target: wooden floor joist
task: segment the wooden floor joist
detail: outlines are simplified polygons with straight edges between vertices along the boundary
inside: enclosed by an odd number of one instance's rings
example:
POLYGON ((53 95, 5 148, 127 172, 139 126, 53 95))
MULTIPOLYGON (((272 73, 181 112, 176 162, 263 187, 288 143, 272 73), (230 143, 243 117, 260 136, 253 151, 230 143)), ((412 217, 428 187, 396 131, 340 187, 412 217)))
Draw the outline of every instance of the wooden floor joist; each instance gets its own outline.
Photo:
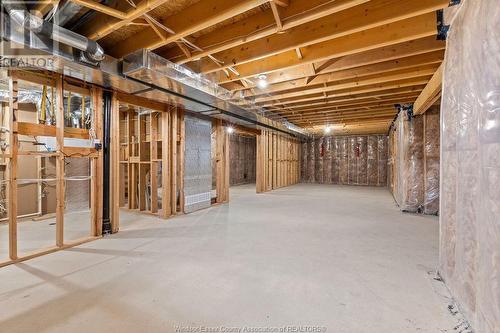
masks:
MULTIPOLYGON (((317 107, 318 114, 328 109, 328 104, 333 101, 352 98, 352 107, 358 104, 354 96, 364 94, 366 98, 376 100, 385 92, 401 89, 407 92, 423 92, 416 104, 417 113, 438 98, 438 92, 433 90, 433 76, 444 58, 445 41, 436 40, 436 11, 448 7, 449 0, 340 0, 336 1, 316 0, 273 1, 265 0, 241 1, 203 0, 193 3, 186 0, 176 0, 175 4, 162 0, 120 2, 113 6, 82 0, 77 0, 78 4, 97 14, 75 31, 94 39, 99 39, 108 54, 119 58, 143 48, 150 50, 178 64, 184 65, 221 85, 233 94, 233 100, 237 101, 242 97, 248 98, 262 108, 264 114, 276 120, 311 112, 317 107), (262 76, 266 82, 258 86, 262 76), (423 91, 421 87, 428 84, 428 88, 423 91)), ((157 110, 162 108, 161 103, 125 94, 123 100, 141 100, 141 105, 157 110)), ((401 104, 409 95, 400 94, 393 99, 400 97, 401 104)))

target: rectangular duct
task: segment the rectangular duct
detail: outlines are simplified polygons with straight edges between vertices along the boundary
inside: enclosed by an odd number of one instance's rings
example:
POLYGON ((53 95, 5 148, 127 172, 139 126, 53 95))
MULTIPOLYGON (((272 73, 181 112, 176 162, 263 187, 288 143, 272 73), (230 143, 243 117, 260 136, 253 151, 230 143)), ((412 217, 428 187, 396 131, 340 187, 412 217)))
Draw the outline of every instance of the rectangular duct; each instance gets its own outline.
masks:
POLYGON ((210 207, 211 203, 212 176, 211 155, 211 121, 198 118, 193 116, 185 115, 185 151, 184 174, 184 190, 185 214, 205 208, 210 207))

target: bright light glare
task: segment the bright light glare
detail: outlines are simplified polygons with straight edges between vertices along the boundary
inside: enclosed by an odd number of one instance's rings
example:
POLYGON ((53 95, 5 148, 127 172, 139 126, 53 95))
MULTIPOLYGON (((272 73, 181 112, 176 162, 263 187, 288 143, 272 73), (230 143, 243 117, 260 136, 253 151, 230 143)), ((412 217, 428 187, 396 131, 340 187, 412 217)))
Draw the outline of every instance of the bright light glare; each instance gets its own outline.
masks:
POLYGON ((234 133, 234 128, 232 127, 227 127, 226 129, 227 133, 231 134, 234 133))
POLYGON ((327 134, 329 134, 331 132, 332 128, 330 126, 326 126, 324 129, 324 133, 327 134))
POLYGON ((268 87, 268 85, 267 76, 263 74, 258 76, 257 87, 261 89, 264 89, 268 87))

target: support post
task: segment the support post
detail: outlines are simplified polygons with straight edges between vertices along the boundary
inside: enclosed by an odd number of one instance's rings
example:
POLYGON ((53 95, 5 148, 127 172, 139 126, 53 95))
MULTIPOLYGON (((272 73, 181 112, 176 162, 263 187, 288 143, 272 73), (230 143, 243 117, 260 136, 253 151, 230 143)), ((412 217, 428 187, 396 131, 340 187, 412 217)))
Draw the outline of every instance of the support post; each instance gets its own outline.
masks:
POLYGON ((171 188, 170 186, 171 194, 171 212, 174 216, 177 212, 177 151, 178 138, 177 133, 178 121, 178 116, 177 107, 171 112, 170 134, 170 162, 170 174, 171 178, 170 180, 171 188))
POLYGON ((59 76, 56 81, 56 144, 57 153, 56 160, 56 245, 61 248, 64 244, 64 221, 65 199, 65 161, 63 153, 64 145, 64 129, 65 125, 64 120, 64 109, 63 80, 61 76, 59 76))
POLYGON ((216 197, 217 195, 216 203, 223 203, 229 201, 229 136, 224 127, 222 120, 216 118, 215 122, 216 130, 216 197))
POLYGON ((184 172, 185 150, 185 128, 184 113, 184 109, 178 109, 178 146, 177 144, 178 149, 177 153, 178 161, 178 166, 177 173, 178 179, 177 183, 179 196, 179 208, 180 212, 184 213, 184 202, 185 198, 184 191, 184 172))
POLYGON ((112 98, 112 94, 106 90, 103 94, 104 107, 103 112, 103 147, 102 151, 103 155, 103 195, 102 199, 103 209, 103 215, 102 234, 108 234, 112 232, 110 214, 110 179, 111 157, 110 141, 111 135, 111 120, 112 98))
POLYGON ((18 144, 17 126, 16 122, 18 106, 18 84, 16 79, 12 77, 12 73, 10 73, 9 80, 9 109, 10 113, 9 118, 9 141, 10 151, 9 174, 8 194, 7 198, 8 202, 9 226, 9 256, 11 260, 16 260, 18 257, 17 244, 17 176, 18 144))
MULTIPOLYGON (((91 159, 91 172, 92 176, 91 183, 91 200, 92 222, 92 236, 98 236, 102 235, 102 215, 103 211, 102 204, 102 175, 103 161, 102 150, 98 152, 98 157, 91 159)), ((102 143, 102 116, 103 110, 102 89, 94 87, 92 89, 92 97, 94 112, 93 116, 94 118, 94 130, 96 139, 102 143)))
POLYGON ((110 188, 110 198, 111 202, 110 207, 110 225, 105 227, 107 233, 109 229, 113 234, 119 231, 119 220, 120 198, 121 194, 120 189, 120 123, 119 102, 115 92, 112 95, 110 115, 111 113, 110 144, 110 161, 111 165, 110 170, 111 179, 110 188))
POLYGON ((172 143, 170 133, 170 119, 171 115, 170 110, 165 110, 167 111, 161 113, 162 129, 161 135, 162 143, 162 208, 162 212, 161 214, 162 218, 167 218, 172 214, 171 193, 170 189, 171 185, 170 181, 171 179, 170 147, 172 143))

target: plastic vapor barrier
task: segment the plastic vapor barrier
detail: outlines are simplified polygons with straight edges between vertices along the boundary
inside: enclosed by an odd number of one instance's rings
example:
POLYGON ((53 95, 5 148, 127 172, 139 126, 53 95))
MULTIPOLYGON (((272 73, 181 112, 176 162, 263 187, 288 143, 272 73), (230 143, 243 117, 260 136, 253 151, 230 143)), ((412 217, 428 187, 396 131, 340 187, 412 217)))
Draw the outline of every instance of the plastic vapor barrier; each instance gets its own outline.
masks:
POLYGON ((425 114, 417 116, 410 116, 405 112, 400 112, 390 132, 389 185, 395 199, 402 211, 430 214, 438 214, 439 208, 439 165, 440 161, 439 146, 439 119, 440 115, 439 106, 432 106, 425 114))
POLYGON ((440 273, 455 299, 476 332, 493 333, 500 332, 500 55, 500 13, 498 0, 468 0, 462 2, 461 8, 451 25, 448 37, 443 81, 441 127, 441 167, 442 181, 441 185, 440 242, 440 273))
POLYGON ((327 184, 368 185, 377 186, 386 186, 387 182, 387 159, 388 143, 387 136, 383 135, 361 135, 359 136, 332 136, 315 138, 302 143, 302 160, 303 158, 302 178, 304 182, 327 184))
POLYGON ((439 173, 440 157, 440 138, 439 134, 440 120, 440 111, 439 107, 433 106, 424 114, 424 214, 437 214, 439 210, 439 181, 440 177, 439 173))
POLYGON ((423 116, 411 117, 405 112, 400 112, 394 124, 393 131, 397 145, 393 152, 395 154, 391 160, 397 167, 395 174, 396 180, 393 189, 393 195, 401 210, 411 212, 422 212, 423 208, 424 194, 423 195, 424 184, 423 143, 423 116))

